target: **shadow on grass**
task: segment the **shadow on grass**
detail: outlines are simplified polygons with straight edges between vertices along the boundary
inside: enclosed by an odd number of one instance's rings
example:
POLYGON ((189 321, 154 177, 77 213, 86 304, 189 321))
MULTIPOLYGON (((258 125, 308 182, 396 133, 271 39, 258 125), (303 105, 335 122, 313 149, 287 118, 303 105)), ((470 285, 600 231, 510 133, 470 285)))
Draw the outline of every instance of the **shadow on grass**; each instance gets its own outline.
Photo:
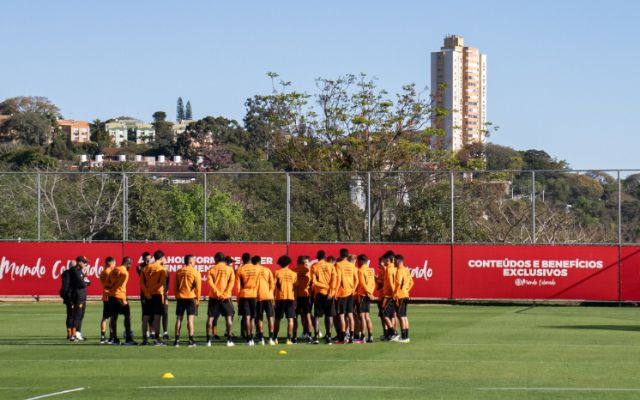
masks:
POLYGON ((544 328, 558 329, 577 330, 604 330, 621 331, 625 331, 640 332, 640 326, 634 325, 563 325, 561 326, 544 326, 544 328))

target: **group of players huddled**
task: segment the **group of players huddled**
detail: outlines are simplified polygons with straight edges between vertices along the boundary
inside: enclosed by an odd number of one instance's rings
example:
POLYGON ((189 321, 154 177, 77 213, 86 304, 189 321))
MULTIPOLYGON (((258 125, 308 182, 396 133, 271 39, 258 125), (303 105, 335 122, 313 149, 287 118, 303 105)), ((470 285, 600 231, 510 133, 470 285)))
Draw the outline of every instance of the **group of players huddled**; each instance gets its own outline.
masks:
MULTIPOLYGON (((319 250, 313 263, 308 256, 299 256, 294 267, 290 257, 283 255, 276 262, 280 268, 274 272, 261 264, 261 256, 243 253, 239 268, 233 269, 234 260, 218 251, 214 257, 215 264, 207 271, 208 301, 206 327, 206 345, 211 346, 213 342, 220 339, 217 334, 218 317, 224 317, 226 327, 225 340, 227 346, 234 346, 233 319, 235 312, 232 296, 235 287, 238 313, 241 318, 241 336, 248 345, 277 345, 281 319, 286 318, 286 344, 296 344, 299 340, 312 344, 319 344, 321 339, 320 320, 324 318, 324 344, 373 343, 373 328, 370 316, 370 304, 377 299, 374 294, 377 290, 378 313, 384 332, 380 340, 406 343, 410 341, 407 307, 413 281, 410 270, 405 266, 403 256, 389 251, 379 259, 379 272, 375 273, 366 255, 353 256, 347 249, 341 249, 337 259, 319 250), (264 315, 267 319, 268 336, 265 336, 263 320, 264 315), (297 337, 299 323, 302 328, 302 337, 297 337), (336 337, 330 337, 334 326, 336 337)), ((140 279, 142 315, 142 345, 166 345, 169 338, 167 330, 169 276, 163 251, 157 249, 152 256, 146 252, 142 254, 142 261, 136 269, 140 279)), ((117 320, 121 314, 124 319, 124 344, 136 345, 131 327, 131 314, 126 290, 132 259, 126 256, 118 267, 113 257, 107 257, 100 278, 103 290, 103 308, 100 344, 121 344, 117 331, 117 320)), ((187 314, 188 346, 196 346, 194 322, 203 293, 201 273, 195 268, 195 256, 186 254, 183 266, 173 276, 176 315, 174 345, 179 346, 183 317, 187 314)), ((61 294, 67 306, 67 336, 70 341, 84 340, 80 331, 86 305, 86 286, 90 283, 81 270, 87 263, 85 256, 76 258, 76 264, 63 273, 61 294)))

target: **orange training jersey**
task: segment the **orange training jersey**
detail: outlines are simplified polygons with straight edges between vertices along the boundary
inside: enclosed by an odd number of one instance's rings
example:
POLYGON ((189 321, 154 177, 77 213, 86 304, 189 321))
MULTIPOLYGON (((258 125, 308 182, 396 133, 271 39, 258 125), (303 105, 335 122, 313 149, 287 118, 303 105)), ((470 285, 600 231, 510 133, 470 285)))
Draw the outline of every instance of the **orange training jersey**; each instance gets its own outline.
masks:
POLYGON ((275 280, 272 271, 268 268, 258 264, 259 270, 258 275, 257 298, 258 301, 270 300, 274 299, 275 284, 275 280))
POLYGON ((383 266, 379 266, 380 272, 375 276, 376 288, 378 292, 378 300, 380 300, 384 299, 383 289, 384 283, 384 273, 385 269, 383 266))
POLYGON ((385 269, 383 277, 383 286, 382 293, 383 297, 393 297, 395 293, 396 285, 395 281, 397 269, 393 263, 390 263, 385 269))
POLYGON ((312 268, 313 272, 312 277, 312 286, 314 295, 322 294, 320 295, 328 295, 331 289, 331 285, 332 279, 334 275, 334 269, 332 265, 324 260, 319 260, 312 268))
POLYGON ((231 297, 235 279, 234 269, 223 262, 221 262, 214 265, 207 273, 207 281, 210 289, 209 292, 209 298, 225 300, 231 297))
POLYGON ((108 301, 109 293, 109 289, 107 285, 109 275, 113 271, 114 267, 106 267, 108 268, 104 268, 99 277, 103 290, 102 301, 108 301))
POLYGON ((304 266, 305 265, 301 265, 292 270, 297 274, 297 282, 295 288, 296 293, 296 297, 309 297, 310 295, 311 273, 310 269, 304 266))
POLYGON ((258 275, 260 266, 249 263, 239 267, 236 272, 236 282, 238 294, 238 298, 256 298, 257 296, 258 275))
POLYGON ((149 298, 153 295, 160 295, 164 297, 164 287, 168 273, 164 266, 157 262, 153 262, 143 269, 140 279, 140 285, 145 297, 149 298))
POLYGON ((294 286, 297 281, 297 274, 292 270, 287 267, 276 271, 274 277, 276 286, 275 295, 275 300, 295 300, 295 290, 294 286))
POLYGON ((358 267, 358 286, 355 293, 359 296, 366 296, 373 299, 374 290, 376 285, 375 276, 372 268, 365 264, 358 267))
POLYGON ((176 272, 174 287, 175 299, 195 299, 197 305, 199 304, 201 293, 201 274, 192 266, 186 265, 176 272))
POLYGON ((336 263, 337 277, 337 283, 336 287, 337 291, 336 296, 337 298, 352 296, 354 293, 358 285, 358 278, 357 269, 354 264, 345 259, 336 263))
POLYGON ((125 266, 120 266, 113 269, 109 275, 107 282, 107 287, 109 287, 109 296, 114 297, 123 301, 126 305, 126 285, 128 281, 128 272, 125 266))
POLYGON ((411 271, 402 264, 397 268, 395 281, 396 285, 395 293, 394 294, 394 298, 398 299, 409 298, 409 293, 414 284, 413 279, 411 275, 411 271))

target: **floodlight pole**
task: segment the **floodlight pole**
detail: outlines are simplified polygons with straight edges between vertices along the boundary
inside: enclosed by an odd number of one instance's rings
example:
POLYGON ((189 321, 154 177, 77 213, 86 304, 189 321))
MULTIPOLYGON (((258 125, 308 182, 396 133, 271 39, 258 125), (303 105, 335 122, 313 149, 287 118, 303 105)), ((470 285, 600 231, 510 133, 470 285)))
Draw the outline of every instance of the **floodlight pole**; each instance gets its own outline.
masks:
POLYGON ((366 242, 371 243, 371 233, 372 235, 371 228, 372 219, 371 216, 371 172, 367 172, 367 222, 367 231, 368 237, 366 242))
POLYGON ((41 175, 38 171, 37 176, 37 213, 36 211, 37 217, 37 241, 41 241, 41 175))

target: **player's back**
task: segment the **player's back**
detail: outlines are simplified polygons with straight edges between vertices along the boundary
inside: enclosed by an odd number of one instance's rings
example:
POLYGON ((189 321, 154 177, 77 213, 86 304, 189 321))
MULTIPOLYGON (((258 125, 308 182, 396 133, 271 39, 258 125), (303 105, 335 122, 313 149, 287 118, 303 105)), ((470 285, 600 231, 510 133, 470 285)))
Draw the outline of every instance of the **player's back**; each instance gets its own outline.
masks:
POLYGON ((289 268, 283 268, 276 271, 275 274, 276 287, 275 300, 295 300, 295 291, 294 286, 297 280, 297 274, 289 268))
POLYGON ((296 297, 310 297, 310 291, 311 273, 310 269, 303 265, 298 265, 294 270, 297 276, 296 289, 296 297))
POLYGON ((257 296, 258 277, 259 271, 259 266, 250 263, 240 266, 236 272, 236 279, 238 287, 238 298, 256 298, 257 296))
POLYGON ((336 263, 336 270, 339 275, 339 283, 337 289, 337 297, 345 297, 353 295, 358 281, 357 275, 357 271, 355 265, 347 260, 343 260, 336 263))
POLYGON ((273 300, 274 298, 275 281, 274 280, 273 274, 270 269, 262 265, 258 265, 259 269, 258 273, 257 296, 257 301, 269 300, 273 300))

